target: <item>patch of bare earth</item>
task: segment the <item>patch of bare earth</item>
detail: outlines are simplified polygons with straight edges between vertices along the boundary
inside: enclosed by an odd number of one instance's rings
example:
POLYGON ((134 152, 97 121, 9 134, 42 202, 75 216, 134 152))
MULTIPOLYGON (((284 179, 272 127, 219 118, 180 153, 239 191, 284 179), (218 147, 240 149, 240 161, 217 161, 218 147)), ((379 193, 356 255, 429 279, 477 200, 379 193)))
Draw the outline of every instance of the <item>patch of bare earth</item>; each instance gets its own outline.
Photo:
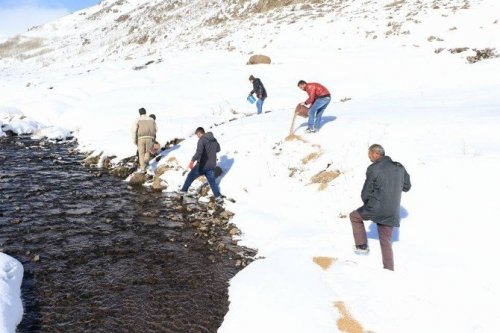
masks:
POLYGON ((155 172, 155 177, 161 177, 165 172, 169 171, 172 167, 165 164, 157 168, 155 172))
POLYGON ((293 5, 309 3, 317 3, 321 1, 315 0, 264 0, 260 0, 253 6, 253 11, 259 13, 264 13, 275 9, 293 5))
POLYGON ((16 36, 11 38, 5 42, 0 44, 0 58, 12 57, 16 56, 20 56, 24 53, 32 51, 36 49, 39 49, 43 47, 43 38, 23 38, 20 36, 16 36))
POLYGON ((323 270, 327 270, 331 265, 337 261, 337 258, 329 257, 314 257, 313 260, 313 262, 320 266, 323 270))
POLYGON ((405 2, 405 0, 399 0, 395 1, 384 6, 384 7, 388 9, 392 7, 396 7, 404 4, 405 2))
POLYGON ((323 170, 311 178, 311 183, 316 184, 320 184, 319 191, 323 190, 327 188, 328 184, 336 178, 341 174, 340 171, 329 171, 323 170))
POLYGON ((338 329, 342 332, 349 333, 375 333, 371 331, 365 331, 360 323, 355 319, 351 315, 347 309, 344 303, 339 301, 334 303, 334 305, 338 310, 342 316, 337 320, 337 325, 338 329))
POLYGON ((487 48, 485 49, 474 49, 472 50, 476 52, 476 55, 467 57, 467 61, 472 64, 482 60, 488 59, 495 58, 500 56, 495 52, 495 48, 487 48))

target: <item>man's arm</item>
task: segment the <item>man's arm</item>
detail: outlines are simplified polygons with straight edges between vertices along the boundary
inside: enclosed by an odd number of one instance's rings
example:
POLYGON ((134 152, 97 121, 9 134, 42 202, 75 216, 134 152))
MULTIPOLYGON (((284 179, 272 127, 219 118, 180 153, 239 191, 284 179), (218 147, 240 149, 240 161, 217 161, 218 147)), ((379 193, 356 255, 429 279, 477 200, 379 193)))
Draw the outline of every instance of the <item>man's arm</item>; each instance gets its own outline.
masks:
POLYGON ((134 144, 137 144, 138 139, 137 135, 138 127, 138 120, 135 120, 135 121, 132 127, 132 131, 131 131, 134 144))
POLYGON ((316 90, 314 86, 306 86, 306 91, 309 97, 308 98, 305 102, 305 104, 309 105, 313 103, 315 100, 316 96, 315 92, 316 90))
POLYGON ((256 86, 253 82, 252 85, 253 88, 249 94, 250 95, 254 94, 256 91, 256 86))
POLYGON ((372 173, 369 168, 366 173, 366 177, 362 190, 361 194, 361 198, 364 204, 368 202, 370 195, 373 191, 373 178, 372 173))
POLYGON ((201 139, 199 139, 197 144, 197 148, 195 153, 192 158, 192 161, 199 161, 202 155, 204 147, 201 139))
POLYGON ((404 192, 408 192, 411 188, 411 185, 410 176, 404 168, 403 166, 404 172, 404 179, 403 190, 404 192))

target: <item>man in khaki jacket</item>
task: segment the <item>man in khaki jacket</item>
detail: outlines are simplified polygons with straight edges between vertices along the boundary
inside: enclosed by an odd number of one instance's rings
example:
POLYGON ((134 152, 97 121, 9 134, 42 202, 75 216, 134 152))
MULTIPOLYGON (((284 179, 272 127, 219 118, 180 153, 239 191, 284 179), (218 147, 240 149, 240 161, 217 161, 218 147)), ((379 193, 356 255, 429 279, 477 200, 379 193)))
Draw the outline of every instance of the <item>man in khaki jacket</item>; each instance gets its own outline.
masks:
POLYGON ((142 172, 146 172, 146 165, 149 161, 150 157, 149 149, 151 146, 155 137, 156 137, 157 127, 154 119, 146 115, 146 110, 143 108, 139 108, 139 116, 136 120, 132 129, 133 133, 133 139, 138 148, 139 162, 139 167, 142 172))

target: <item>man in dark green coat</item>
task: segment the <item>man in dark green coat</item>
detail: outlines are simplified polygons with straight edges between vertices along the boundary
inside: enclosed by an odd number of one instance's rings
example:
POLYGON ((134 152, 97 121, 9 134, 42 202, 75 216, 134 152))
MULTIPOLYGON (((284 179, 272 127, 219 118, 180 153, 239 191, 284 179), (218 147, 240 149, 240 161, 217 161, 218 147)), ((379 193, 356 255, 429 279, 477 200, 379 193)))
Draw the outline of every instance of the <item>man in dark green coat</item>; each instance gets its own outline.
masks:
POLYGON ((394 270, 394 264, 392 246, 391 242, 393 227, 399 227, 400 219, 400 204, 402 191, 406 192, 410 190, 411 186, 410 177, 406 171, 402 164, 393 161, 389 156, 385 156, 385 151, 383 147, 377 143, 369 147, 368 156, 372 163, 368 168, 366 174, 366 178, 361 195, 363 206, 350 213, 350 217, 355 243, 354 252, 358 254, 368 254, 369 251, 366 232, 363 220, 371 220, 376 223, 382 252, 383 264, 385 269, 394 270))

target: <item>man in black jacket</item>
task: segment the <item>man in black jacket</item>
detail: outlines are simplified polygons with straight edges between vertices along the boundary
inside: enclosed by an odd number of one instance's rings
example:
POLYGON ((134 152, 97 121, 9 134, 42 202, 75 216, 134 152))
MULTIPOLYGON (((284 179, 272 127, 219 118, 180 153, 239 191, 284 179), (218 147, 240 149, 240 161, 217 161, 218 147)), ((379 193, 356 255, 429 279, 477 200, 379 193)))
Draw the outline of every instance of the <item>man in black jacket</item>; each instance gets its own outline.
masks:
POLYGON ((375 144, 369 147, 368 156, 372 163, 368 168, 366 174, 366 178, 361 195, 363 206, 350 213, 350 217, 355 243, 354 252, 358 254, 369 254, 366 231, 363 220, 371 220, 377 224, 377 227, 382 254, 383 263, 384 269, 394 270, 394 264, 392 246, 391 242, 393 227, 399 227, 400 219, 400 204, 402 191, 406 192, 410 190, 411 186, 410 177, 403 166, 397 162, 393 162, 389 156, 385 156, 384 148, 380 144, 375 144))
POLYGON ((259 78, 256 78, 252 75, 250 75, 249 80, 252 84, 253 86, 253 90, 248 94, 251 95, 256 94, 258 99, 256 103, 257 109, 257 113, 260 114, 262 113, 262 108, 264 101, 267 97, 267 93, 265 88, 259 78))
POLYGON ((214 170, 216 166, 216 155, 220 150, 220 145, 214 137, 211 131, 206 133, 202 127, 198 127, 195 132, 195 133, 199 139, 197 145, 196 153, 194 155, 188 166, 191 170, 188 175, 182 188, 180 193, 186 194, 193 181, 197 179, 201 175, 205 175, 215 197, 217 203, 222 203, 223 201, 218 185, 215 180, 215 175, 214 170), (194 165, 195 161, 197 165, 194 165))

